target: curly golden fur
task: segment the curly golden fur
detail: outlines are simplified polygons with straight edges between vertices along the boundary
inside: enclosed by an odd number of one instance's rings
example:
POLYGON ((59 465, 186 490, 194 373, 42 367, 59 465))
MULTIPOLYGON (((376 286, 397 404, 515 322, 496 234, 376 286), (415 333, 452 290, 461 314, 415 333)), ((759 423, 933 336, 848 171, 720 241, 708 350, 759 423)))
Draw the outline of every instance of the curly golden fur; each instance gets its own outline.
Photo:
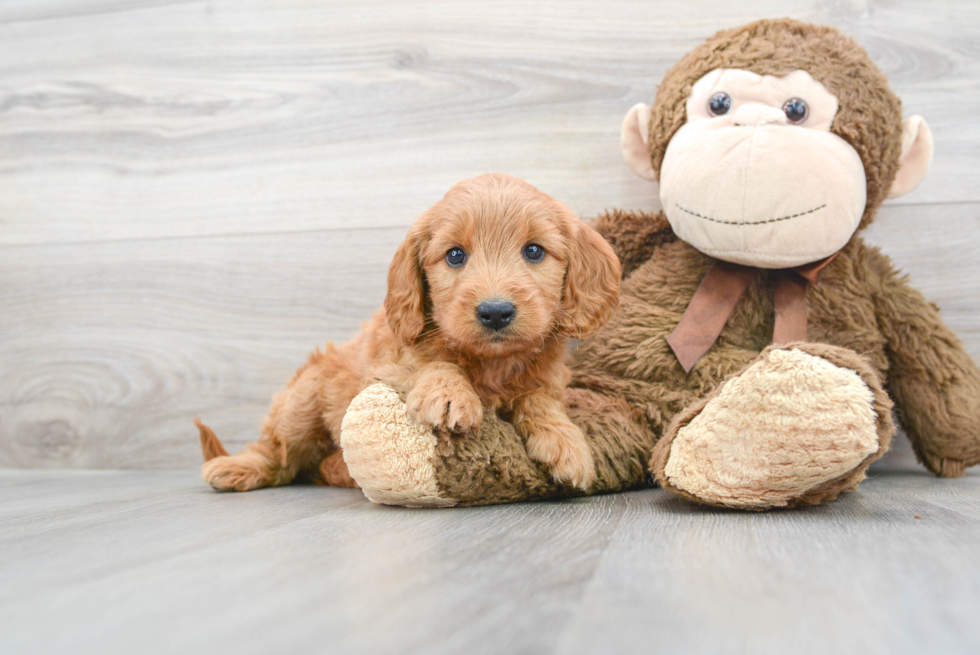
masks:
POLYGON ((571 374, 565 363, 568 340, 596 332, 612 315, 618 305, 621 265, 609 245, 565 206, 521 180, 501 174, 488 174, 459 183, 415 222, 391 263, 385 304, 350 342, 315 351, 275 400, 263 424, 262 437, 239 454, 229 457, 212 431, 197 420, 205 459, 201 477, 218 490, 243 490, 291 483, 299 474, 335 486, 356 486, 343 463, 340 441, 341 421, 352 398, 377 379, 391 384, 405 396, 410 414, 434 430, 461 435, 480 428, 485 408, 497 411, 513 424, 525 441, 529 457, 544 465, 556 480, 585 489, 596 479, 592 454, 580 429, 566 417, 561 398, 571 374), (514 317, 503 328, 489 329, 478 316, 478 306, 491 299, 511 303, 514 317), (527 244, 539 244, 546 253, 540 261, 530 261, 523 252, 527 244), (457 248, 466 253, 463 265, 450 266, 446 253, 457 248))

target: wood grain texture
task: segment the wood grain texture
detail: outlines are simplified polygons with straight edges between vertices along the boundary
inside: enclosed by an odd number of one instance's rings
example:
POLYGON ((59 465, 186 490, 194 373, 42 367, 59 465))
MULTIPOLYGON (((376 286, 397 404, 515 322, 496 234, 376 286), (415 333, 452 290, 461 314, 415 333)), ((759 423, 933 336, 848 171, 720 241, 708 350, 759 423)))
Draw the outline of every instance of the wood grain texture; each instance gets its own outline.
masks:
POLYGON ((656 489, 572 501, 442 510, 412 510, 371 505, 355 490, 294 486, 239 494, 216 494, 189 472, 2 471, 0 483, 0 651, 7 655, 61 653, 254 653, 309 652, 357 654, 528 653, 860 653, 865 655, 917 653, 971 654, 980 649, 980 570, 975 545, 980 537, 980 476, 974 471, 961 480, 939 480, 917 471, 878 475, 829 506, 751 515, 696 506, 656 489))
POLYGON ((0 467, 188 467, 198 462, 191 416, 204 415, 234 449, 253 438, 271 397, 316 344, 348 338, 383 299, 386 265, 409 223, 457 180, 493 169, 520 175, 589 217, 606 207, 656 208, 656 186, 634 178, 619 158, 619 122, 632 103, 650 100, 663 73, 690 48, 716 30, 765 16, 786 15, 839 26, 859 40, 889 75, 908 112, 926 115, 937 141, 934 168, 919 189, 884 209, 867 237, 885 248, 942 312, 975 357, 980 357, 980 199, 975 179, 980 161, 980 122, 973 117, 980 98, 980 7, 976 3, 854 2, 540 2, 219 2, 160 0, 16 0, 0 4, 0 467))

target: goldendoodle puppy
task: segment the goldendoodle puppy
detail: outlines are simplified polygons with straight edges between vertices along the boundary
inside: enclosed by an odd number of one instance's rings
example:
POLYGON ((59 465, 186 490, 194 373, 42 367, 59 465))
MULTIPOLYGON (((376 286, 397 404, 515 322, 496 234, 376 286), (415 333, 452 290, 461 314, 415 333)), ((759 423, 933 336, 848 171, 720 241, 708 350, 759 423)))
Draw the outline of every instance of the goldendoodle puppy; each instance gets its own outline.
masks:
POLYGON ((363 388, 378 380, 391 384, 405 396, 409 414, 429 428, 458 435, 479 428, 485 409, 501 412, 525 439, 529 456, 545 465, 556 480, 585 488, 595 479, 593 459, 583 434, 566 416, 561 399, 570 374, 565 363, 568 340, 592 333, 611 317, 619 300, 620 263, 608 244, 561 203, 519 179, 501 174, 487 174, 459 183, 416 221, 395 255, 388 274, 388 292, 383 306, 351 341, 314 352, 272 404, 259 440, 235 456, 228 456, 213 432, 197 420, 206 461, 201 476, 216 489, 241 491, 290 483, 299 474, 336 486, 355 486, 343 462, 340 440, 341 421, 350 402, 363 388))

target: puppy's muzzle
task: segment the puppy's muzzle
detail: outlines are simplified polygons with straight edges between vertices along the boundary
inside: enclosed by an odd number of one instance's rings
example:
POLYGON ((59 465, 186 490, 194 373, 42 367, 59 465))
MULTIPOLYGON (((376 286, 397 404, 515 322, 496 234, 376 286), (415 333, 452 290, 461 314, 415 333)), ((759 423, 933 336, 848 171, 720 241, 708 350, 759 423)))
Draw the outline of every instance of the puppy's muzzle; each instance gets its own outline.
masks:
POLYGON ((515 306, 509 301, 498 299, 494 299, 481 302, 477 309, 477 316, 481 324, 486 328, 495 331, 499 331, 505 328, 511 323, 516 312, 515 306))

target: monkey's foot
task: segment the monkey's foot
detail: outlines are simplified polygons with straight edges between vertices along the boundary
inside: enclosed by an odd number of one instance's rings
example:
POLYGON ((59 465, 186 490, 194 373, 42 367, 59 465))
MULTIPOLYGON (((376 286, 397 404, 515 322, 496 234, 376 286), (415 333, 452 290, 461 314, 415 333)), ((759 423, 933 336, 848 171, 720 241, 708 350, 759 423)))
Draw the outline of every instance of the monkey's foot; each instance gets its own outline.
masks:
POLYGON ((708 396, 679 414, 654 450, 651 467, 659 484, 669 491, 706 504, 743 509, 758 509, 819 503, 835 499, 840 492, 857 487, 869 465, 886 451, 894 431, 891 416, 892 403, 882 388, 877 374, 861 356, 847 349, 821 344, 797 343, 765 349, 759 358, 708 396))

